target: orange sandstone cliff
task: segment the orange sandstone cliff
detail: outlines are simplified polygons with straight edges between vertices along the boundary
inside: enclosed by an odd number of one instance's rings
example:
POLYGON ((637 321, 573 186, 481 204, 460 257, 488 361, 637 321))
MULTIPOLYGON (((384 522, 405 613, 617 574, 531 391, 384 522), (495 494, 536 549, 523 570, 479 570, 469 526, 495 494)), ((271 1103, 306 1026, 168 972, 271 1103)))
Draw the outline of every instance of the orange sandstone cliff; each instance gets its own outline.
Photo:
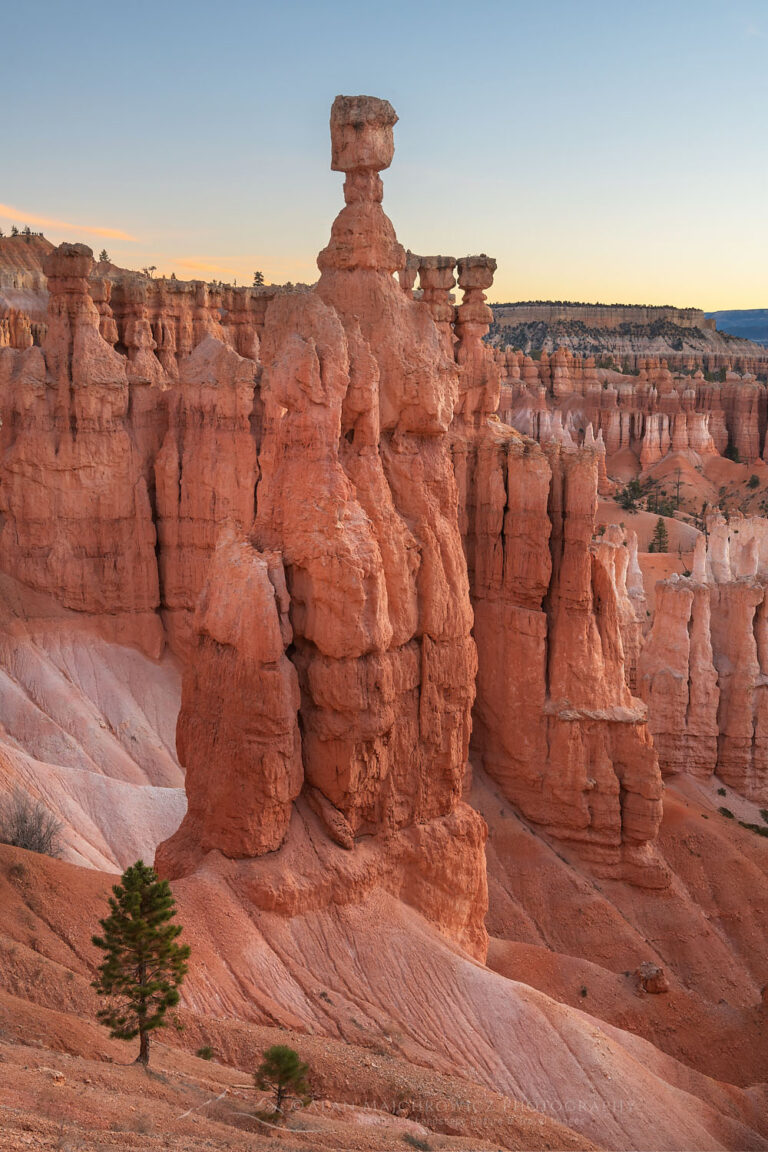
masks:
POLYGON ((640 688, 649 705, 651 727, 664 771, 686 771, 706 779, 714 773, 737 792, 758 803, 768 803, 768 684, 768 605, 765 598, 768 574, 768 524, 760 517, 735 517, 728 522, 719 514, 708 519, 708 539, 698 538, 692 573, 687 577, 673 576, 657 586, 655 619, 639 662, 640 688))

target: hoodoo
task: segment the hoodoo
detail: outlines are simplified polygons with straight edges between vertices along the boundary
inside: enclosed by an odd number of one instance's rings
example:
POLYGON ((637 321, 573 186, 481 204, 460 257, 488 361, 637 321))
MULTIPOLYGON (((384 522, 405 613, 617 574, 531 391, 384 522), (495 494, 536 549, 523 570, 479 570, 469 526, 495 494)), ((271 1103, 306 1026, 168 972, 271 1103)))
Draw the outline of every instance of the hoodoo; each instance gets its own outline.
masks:
POLYGON ((686 771, 705 780, 715 773, 737 792, 761 804, 768 803, 768 605, 768 525, 761 517, 735 517, 729 522, 716 513, 708 518, 708 539, 699 537, 692 572, 684 578, 676 574, 656 586, 656 615, 638 664, 639 689, 649 705, 651 728, 664 772, 686 771))
MULTIPOLYGON (((425 305, 404 294, 392 275, 406 260, 383 209, 380 171, 392 161, 395 114, 388 102, 368 97, 338 97, 331 113, 332 167, 345 172, 345 207, 333 225, 330 244, 317 258, 322 274, 315 291, 278 295, 268 307, 261 339, 261 429, 253 523, 239 541, 218 547, 195 619, 197 638, 185 677, 178 731, 181 760, 186 764, 189 812, 177 834, 158 850, 158 863, 174 875, 188 870, 202 853, 215 849, 232 858, 255 857, 291 838, 290 809, 299 792, 334 844, 352 850, 359 836, 381 837, 383 855, 391 834, 418 824, 425 850, 432 824, 457 815, 462 840, 469 836, 482 854, 483 822, 463 801, 477 662, 448 434, 459 391, 459 370, 448 342, 425 305), (222 707, 234 684, 239 685, 235 700, 222 707)), ((454 882, 476 892, 481 855, 454 882)))
MULTIPOLYGON (((647 731, 645 706, 629 692, 621 625, 634 615, 625 584, 629 558, 623 539, 614 546, 626 553, 621 563, 615 563, 615 548, 591 544, 597 506, 600 455, 597 446, 549 443, 544 449, 495 419, 471 422, 463 411, 456 416, 453 440, 479 657, 478 687, 473 744, 486 770, 516 807, 555 836, 572 843, 602 871, 653 887, 666 885, 668 876, 651 849, 661 820, 661 781, 657 759, 647 731)), ((494 378, 493 352, 480 342, 480 328, 473 356, 462 364, 462 394, 488 393, 488 381, 494 378)), ((637 661, 637 625, 623 630, 637 661)))
POLYGON ((462 803, 479 646, 481 655, 474 744, 483 766, 532 820, 581 848, 595 863, 641 883, 665 882, 649 851, 660 821, 660 778, 641 703, 630 696, 625 674, 619 607, 627 567, 608 564, 606 548, 590 548, 597 502, 597 452, 589 447, 541 449, 498 421, 499 373, 492 350, 483 341, 491 316, 483 293, 492 283, 495 261, 483 255, 457 261, 463 304, 450 303, 454 261, 443 257, 419 258, 424 298, 403 291, 391 275, 407 262, 383 208, 380 171, 392 162, 394 111, 387 102, 367 97, 338 97, 331 113, 332 167, 345 173, 345 205, 318 260, 322 275, 314 291, 277 296, 268 307, 261 339, 261 432, 253 526, 240 545, 218 550, 196 618, 198 638, 187 672, 178 732, 191 808, 182 827, 157 858, 174 871, 213 847, 237 859, 275 849, 289 833, 289 809, 304 779, 308 799, 335 841, 352 848, 358 836, 387 833, 449 815, 462 803), (238 726, 232 731, 220 698, 230 674, 242 687, 238 726), (262 620, 277 644, 252 667, 249 633, 262 620), (228 598, 255 597, 259 606, 243 603, 225 642, 217 631, 228 598), (282 668, 277 694, 264 681, 275 661, 282 668), (282 814, 274 821, 261 811, 260 797, 282 814), (266 577, 251 584, 242 567, 266 577), (301 703, 288 685, 297 676, 301 703), (220 665, 224 641, 229 675, 220 665), (274 757, 265 746, 274 731, 274 757))

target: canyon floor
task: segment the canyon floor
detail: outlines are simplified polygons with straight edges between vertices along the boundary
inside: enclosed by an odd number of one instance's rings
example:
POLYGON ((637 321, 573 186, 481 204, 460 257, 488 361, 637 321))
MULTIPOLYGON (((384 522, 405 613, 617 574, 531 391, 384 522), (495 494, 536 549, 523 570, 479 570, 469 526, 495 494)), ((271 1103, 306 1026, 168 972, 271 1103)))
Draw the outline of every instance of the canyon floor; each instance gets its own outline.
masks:
POLYGON ((193 945, 193 969, 175 1025, 160 1035, 149 1074, 131 1064, 135 1046, 110 1040, 97 1022, 89 977, 95 951, 88 940, 114 876, 4 847, 0 849, 4 1148, 273 1147, 398 1148, 407 1134, 436 1148, 528 1148, 656 1147, 659 1106, 667 1111, 675 1148, 768 1147, 763 1092, 747 1086, 766 1072, 766 1008, 749 972, 765 952, 767 845, 747 830, 735 830, 717 813, 716 797, 691 787, 668 789, 661 848, 675 871, 674 889, 664 900, 589 879, 510 811, 486 782, 478 781, 473 796, 491 825, 488 853, 491 888, 489 971, 455 953, 422 918, 375 891, 366 906, 296 919, 287 937, 278 917, 257 916, 260 955, 244 963, 247 912, 213 875, 176 884, 181 920, 193 945), (310 1063, 315 1104, 292 1115, 287 1131, 269 1132, 251 1115, 257 1105, 248 1077, 265 1046, 289 1042, 310 1063), (662 963, 671 988, 659 996, 638 991, 635 969, 643 959, 662 963), (387 924, 386 964, 371 930, 371 921, 387 924), (584 1129, 605 1133, 608 1116, 615 1140, 589 1139, 584 1129), (743 916, 739 894, 749 885, 752 916, 743 916), (212 1062, 192 1056, 204 1044, 215 1050, 212 1062))

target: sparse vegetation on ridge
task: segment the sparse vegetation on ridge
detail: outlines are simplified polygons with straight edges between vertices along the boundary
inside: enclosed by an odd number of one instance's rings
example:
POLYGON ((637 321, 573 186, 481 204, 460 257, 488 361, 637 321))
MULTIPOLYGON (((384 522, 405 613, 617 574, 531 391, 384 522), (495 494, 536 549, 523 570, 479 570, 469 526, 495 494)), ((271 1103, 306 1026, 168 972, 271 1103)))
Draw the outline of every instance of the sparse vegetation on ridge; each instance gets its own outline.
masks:
POLYGON ((60 853, 63 824, 38 800, 34 800, 20 788, 16 788, 0 800, 0 842, 41 854, 57 857, 60 853))
POLYGON ((262 1063, 254 1074, 254 1082, 257 1089, 272 1091, 274 1099, 274 1118, 282 1118, 284 1114, 284 1106, 290 1100, 295 1100, 301 1103, 309 1103, 309 1089, 306 1079, 309 1068, 308 1064, 301 1061, 298 1052, 286 1045, 274 1045, 264 1051, 262 1063))
POLYGON ((149 1061, 149 1040, 151 1031, 163 1026, 167 1010, 179 1002, 179 988, 186 974, 190 947, 175 943, 183 928, 171 922, 177 911, 168 881, 158 879, 156 872, 140 860, 124 872, 120 884, 114 886, 109 901, 110 915, 100 922, 104 935, 92 937, 93 943, 106 953, 93 986, 99 994, 107 998, 109 1004, 98 1012, 98 1019, 109 1028, 112 1038, 127 1040, 139 1037, 140 1049, 136 1062, 147 1065, 149 1061))

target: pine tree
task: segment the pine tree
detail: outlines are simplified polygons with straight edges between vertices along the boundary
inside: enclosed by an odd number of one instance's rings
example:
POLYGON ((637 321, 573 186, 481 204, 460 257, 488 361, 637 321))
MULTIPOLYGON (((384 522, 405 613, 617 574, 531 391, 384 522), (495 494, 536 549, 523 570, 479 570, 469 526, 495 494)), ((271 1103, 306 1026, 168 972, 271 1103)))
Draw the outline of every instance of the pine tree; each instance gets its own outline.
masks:
POLYGON ((253 286, 260 286, 264 284, 264 277, 263 273, 259 269, 253 273, 253 286))
POLYGON ((253 1075, 257 1089, 274 1091, 276 1113, 282 1113, 282 1107, 285 1100, 290 1097, 302 1097, 307 1095, 309 1090, 305 1080, 306 1075, 309 1070, 308 1065, 301 1061, 297 1052, 286 1045, 274 1045, 263 1053, 263 1062, 253 1075))
POLYGON ((99 256, 99 261, 107 263, 110 262, 110 259, 106 249, 102 249, 99 256))
POLYGON ((170 923, 176 913, 175 903, 168 882, 159 880, 155 871, 140 860, 125 871, 109 900, 111 915, 100 921, 104 936, 93 936, 93 943, 107 953, 93 984, 99 994, 111 998, 108 1006, 98 1012, 98 1019, 108 1027, 113 1038, 129 1040, 140 1036, 140 1051, 136 1063, 149 1064, 149 1033, 164 1024, 166 1011, 179 1002, 179 988, 186 974, 190 947, 174 943, 182 930, 181 926, 170 923))
POLYGON ((663 553, 667 553, 668 549, 668 532, 664 521, 660 516, 657 521, 653 536, 649 548, 649 552, 663 553))

